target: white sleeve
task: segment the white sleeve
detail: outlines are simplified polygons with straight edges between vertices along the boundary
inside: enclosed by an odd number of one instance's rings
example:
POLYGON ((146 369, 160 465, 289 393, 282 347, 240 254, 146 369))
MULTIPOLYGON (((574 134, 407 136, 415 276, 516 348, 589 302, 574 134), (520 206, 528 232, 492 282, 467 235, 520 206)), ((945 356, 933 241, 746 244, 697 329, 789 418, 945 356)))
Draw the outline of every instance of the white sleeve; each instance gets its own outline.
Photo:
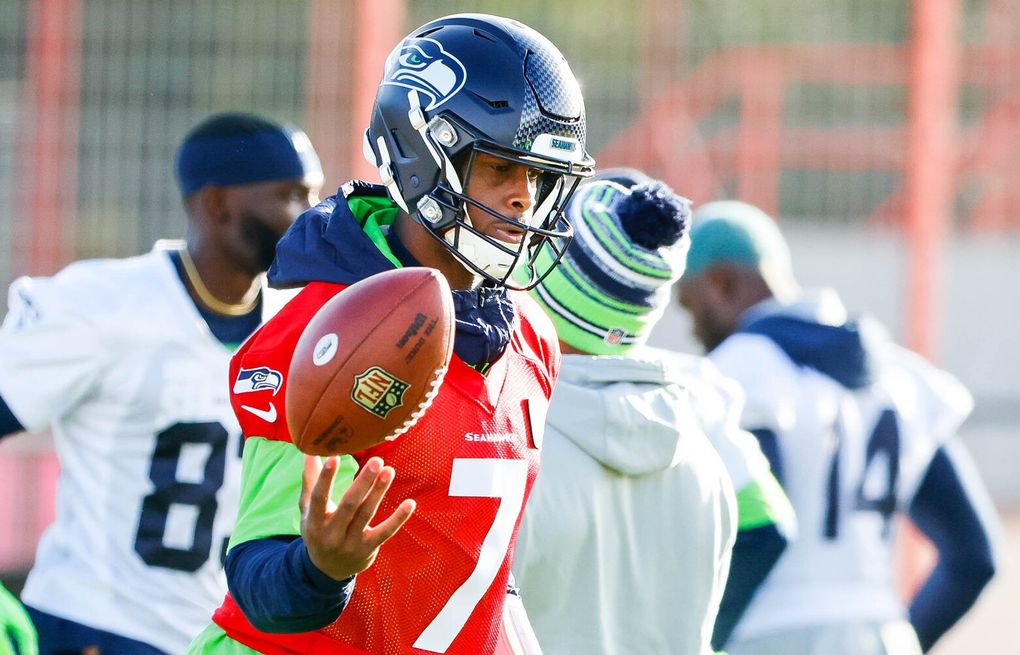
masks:
POLYGON ((938 368, 919 355, 899 346, 891 344, 884 354, 883 373, 897 401, 897 409, 903 417, 928 434, 940 444, 953 436, 973 409, 973 398, 967 389, 955 376, 938 368))
POLYGON ((771 429, 777 434, 782 434, 792 429, 797 421, 797 396, 794 390, 798 388, 797 372, 781 349, 765 336, 739 333, 731 336, 710 353, 709 358, 723 375, 737 381, 744 393, 744 406, 740 425, 748 430, 771 429))
POLYGON ((755 437, 739 427, 744 406, 744 394, 736 381, 724 376, 709 359, 703 358, 684 360, 674 355, 673 360, 682 366, 681 382, 688 390, 693 406, 702 428, 720 457, 733 483, 735 490, 739 491, 768 472, 770 467, 755 437))
POLYGON ((39 430, 68 413, 88 394, 99 377, 106 348, 100 343, 96 327, 73 307, 84 302, 79 290, 67 289, 54 278, 34 278, 21 277, 12 284, 9 293, 9 311, 0 329, 0 395, 22 425, 30 431, 39 430))
POLYGON ((763 476, 770 471, 770 464, 764 455, 756 438, 751 434, 734 426, 733 429, 714 432, 708 435, 724 464, 730 476, 737 494, 752 482, 757 481, 763 476))

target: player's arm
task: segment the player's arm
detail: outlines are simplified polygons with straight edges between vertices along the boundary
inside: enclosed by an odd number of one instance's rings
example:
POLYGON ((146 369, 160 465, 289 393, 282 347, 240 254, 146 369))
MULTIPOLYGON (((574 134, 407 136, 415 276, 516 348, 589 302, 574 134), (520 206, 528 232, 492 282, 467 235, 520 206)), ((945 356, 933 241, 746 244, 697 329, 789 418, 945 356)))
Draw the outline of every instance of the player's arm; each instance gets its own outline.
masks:
MULTIPOLYGON (((284 418, 260 416, 244 410, 243 405, 268 407, 276 393, 286 390, 271 387, 258 390, 241 385, 245 362, 251 357, 257 363, 248 365, 250 369, 287 370, 289 360, 281 354, 294 346, 286 342, 288 335, 285 331, 282 336, 274 334, 273 351, 253 356, 250 349, 259 341, 259 333, 245 342, 231 360, 229 379, 233 380, 231 402, 246 437, 242 457, 240 500, 225 564, 228 586, 232 597, 251 624, 265 633, 289 633, 314 630, 336 620, 353 591, 353 580, 334 580, 314 566, 301 534, 301 503, 305 464, 304 455, 290 442, 284 418)), ((338 498, 353 480, 357 465, 352 458, 345 458, 333 489, 334 497, 338 498)), ((294 308, 293 304, 283 308, 282 313, 294 308)), ((287 322, 294 325, 303 324, 303 320, 287 322)))
POLYGON ((9 311, 0 327, 0 438, 26 430, 40 430, 56 418, 68 413, 93 391, 107 364, 104 353, 109 351, 101 341, 102 331, 93 318, 76 301, 92 292, 86 284, 71 285, 71 289, 54 278, 33 279, 25 277, 12 283, 8 298, 9 311))
POLYGON ((377 526, 368 526, 393 477, 393 470, 372 459, 355 478, 356 463, 348 457, 332 461, 320 471, 308 472, 306 457, 290 443, 250 437, 246 439, 239 516, 226 561, 226 571, 231 594, 249 621, 262 632, 293 633, 315 630, 335 621, 346 605, 354 588, 354 574, 370 565, 380 545, 397 531, 413 510, 413 503, 404 505, 377 526))
MULTIPOLYGON (((744 614, 758 589, 785 550, 795 528, 794 511, 777 478, 784 469, 775 431, 766 428, 746 430, 739 427, 741 423, 761 426, 779 424, 773 412, 775 385, 751 386, 748 396, 748 385, 723 376, 727 369, 710 364, 710 360, 702 360, 699 379, 711 386, 691 385, 692 393, 700 391, 708 401, 712 396, 705 392, 710 388, 719 400, 717 413, 705 412, 705 429, 720 455, 737 491, 738 528, 726 585, 713 631, 712 644, 716 650, 721 650, 744 614)), ((740 373, 740 367, 731 366, 730 370, 740 373)), ((737 361, 744 362, 751 358, 737 357, 737 361)))
MULTIPOLYGON (((314 630, 337 619, 353 589, 353 580, 336 581, 325 575, 312 564, 300 532, 301 515, 300 502, 304 472, 304 455, 288 442, 251 437, 244 440, 241 495, 237 521, 232 536, 225 564, 228 585, 232 596, 247 618, 257 628, 265 632, 282 633, 314 630)), ((337 487, 342 491, 353 478, 356 465, 351 459, 341 473, 337 487)))
MULTIPOLYGON (((775 476, 768 469, 758 473, 748 484, 737 490, 738 530, 732 554, 729 574, 712 635, 712 645, 715 650, 722 650, 755 594, 786 548, 794 528, 793 509, 775 476)), ((773 452, 778 457, 778 449, 773 452)))
POLYGON ((296 633, 316 630, 335 621, 346 606, 354 589, 354 579, 335 581, 316 569, 309 558, 302 539, 291 537, 275 537, 250 541, 230 550, 226 562, 228 585, 234 599, 252 625, 266 633, 296 633))
POLYGON ((954 440, 947 443, 937 451, 910 506, 910 518, 934 544, 938 552, 938 563, 911 603, 909 615, 922 647, 925 652, 968 611, 995 573, 998 557, 994 535, 998 528, 994 510, 986 492, 961 445, 954 440))

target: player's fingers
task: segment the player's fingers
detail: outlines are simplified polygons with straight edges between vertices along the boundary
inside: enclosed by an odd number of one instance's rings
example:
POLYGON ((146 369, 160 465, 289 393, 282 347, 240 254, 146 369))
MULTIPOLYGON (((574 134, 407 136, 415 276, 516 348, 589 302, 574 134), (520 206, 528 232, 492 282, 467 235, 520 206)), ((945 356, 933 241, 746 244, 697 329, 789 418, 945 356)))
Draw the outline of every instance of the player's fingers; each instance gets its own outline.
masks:
POLYGON ((365 538, 368 545, 376 549, 396 534, 413 514, 416 508, 416 502, 412 499, 405 499, 390 516, 375 526, 365 531, 365 538))
POLYGON ((304 455, 304 467, 303 471, 301 493, 299 499, 299 505, 302 515, 307 514, 311 492, 320 473, 322 468, 322 461, 316 456, 304 455))
POLYGON ((307 519, 319 521, 327 515, 329 508, 329 500, 332 487, 338 467, 338 457, 329 457, 322 463, 317 457, 306 456, 305 467, 302 484, 302 494, 305 495, 307 489, 307 497, 304 502, 304 514, 307 519))
POLYGON ((346 530, 356 515, 364 500, 375 484, 380 471, 384 468, 382 459, 378 457, 372 457, 364 464, 352 483, 341 499, 334 516, 334 520, 339 524, 338 529, 346 530))
POLYGON ((392 483, 396 473, 392 467, 384 466, 376 477, 375 482, 358 507, 349 525, 349 531, 361 532, 369 525, 376 513, 381 502, 392 483))

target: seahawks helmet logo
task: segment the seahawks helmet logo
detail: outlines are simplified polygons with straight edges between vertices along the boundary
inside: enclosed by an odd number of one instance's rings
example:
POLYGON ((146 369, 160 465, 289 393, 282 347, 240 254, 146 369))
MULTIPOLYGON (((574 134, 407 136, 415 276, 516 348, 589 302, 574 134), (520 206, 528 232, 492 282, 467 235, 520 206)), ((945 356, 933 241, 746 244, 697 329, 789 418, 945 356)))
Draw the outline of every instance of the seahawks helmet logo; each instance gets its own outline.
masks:
POLYGON ((271 389, 274 397, 282 385, 283 377, 281 373, 268 367, 263 366, 252 369, 241 368, 233 386, 233 393, 238 394, 249 393, 266 389, 271 389))
POLYGON ((466 68, 456 57, 445 51, 439 42, 429 38, 407 39, 391 53, 386 62, 386 76, 381 84, 400 86, 417 91, 429 101, 422 107, 426 111, 433 110, 448 101, 463 87, 466 80, 466 68))

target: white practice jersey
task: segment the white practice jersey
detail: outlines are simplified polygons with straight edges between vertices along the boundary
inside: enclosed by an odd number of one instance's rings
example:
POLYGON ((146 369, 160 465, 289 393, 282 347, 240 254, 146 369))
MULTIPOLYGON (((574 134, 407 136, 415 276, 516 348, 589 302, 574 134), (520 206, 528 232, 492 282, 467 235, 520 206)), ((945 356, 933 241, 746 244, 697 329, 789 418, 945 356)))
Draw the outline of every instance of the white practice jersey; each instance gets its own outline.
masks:
POLYGON ((853 391, 813 368, 796 364, 770 338, 757 334, 734 333, 710 355, 723 374, 739 381, 747 397, 742 426, 748 429, 768 429, 775 433, 783 463, 783 485, 797 513, 798 533, 759 590, 735 632, 736 641, 788 628, 838 622, 898 620, 906 615, 894 588, 894 513, 906 511, 938 447, 953 434, 972 408, 970 395, 955 378, 908 351, 888 342, 876 354, 876 375, 873 384, 853 391))
POLYGON ((743 392, 736 381, 726 378, 709 358, 690 354, 663 350, 649 347, 644 350, 647 356, 659 359, 669 370, 671 375, 687 392, 691 407, 698 419, 698 423, 718 453, 731 479, 734 489, 738 493, 748 485, 771 473, 769 464, 754 436, 741 428, 740 424, 744 402, 743 392))
POLYGON ((61 466, 57 495, 56 520, 43 535, 22 597, 28 605, 57 616, 154 645, 170 653, 183 652, 193 636, 206 626, 227 590, 222 565, 227 539, 235 520, 240 478, 239 429, 228 399, 227 370, 231 353, 213 336, 191 300, 161 242, 150 254, 124 260, 99 260, 74 263, 52 278, 20 278, 11 286, 8 313, 0 333, 0 394, 27 430, 52 429, 61 466))

